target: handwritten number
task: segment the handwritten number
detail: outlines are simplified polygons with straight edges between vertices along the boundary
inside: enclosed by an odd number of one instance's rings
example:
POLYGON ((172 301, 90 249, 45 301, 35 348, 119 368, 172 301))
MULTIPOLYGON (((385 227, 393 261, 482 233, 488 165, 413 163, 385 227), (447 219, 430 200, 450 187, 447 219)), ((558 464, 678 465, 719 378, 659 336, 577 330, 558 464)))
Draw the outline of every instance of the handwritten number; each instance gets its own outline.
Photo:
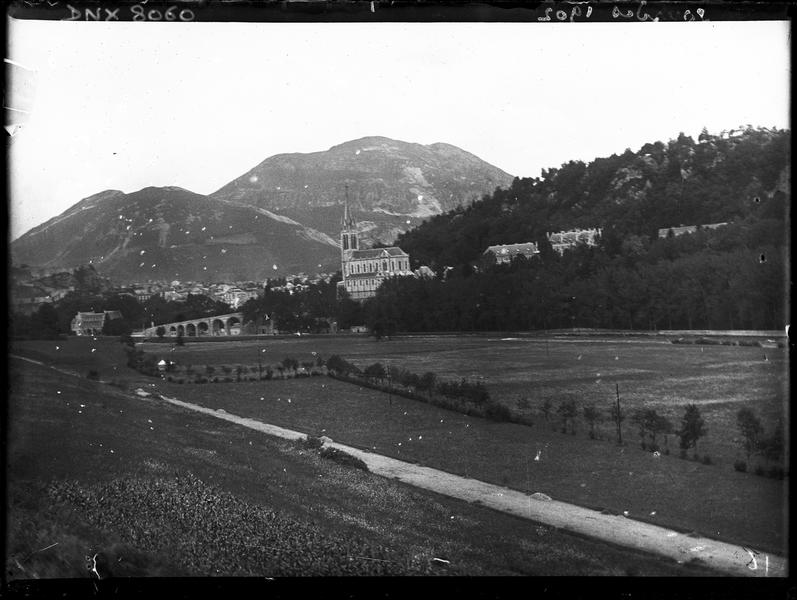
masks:
POLYGON ((173 21, 177 19, 177 15, 175 15, 173 11, 177 10, 177 6, 172 6, 168 8, 164 14, 165 19, 168 21, 173 21))
POLYGON ((543 17, 538 17, 538 21, 551 21, 551 17, 550 16, 552 9, 551 7, 546 7, 545 10, 545 16, 543 17))
POLYGON ((133 21, 145 21, 146 18, 143 7, 139 5, 134 5, 131 7, 131 11, 133 14, 133 21))
POLYGON ((195 17, 194 12, 189 9, 183 9, 185 10, 181 10, 179 14, 180 20, 185 21, 193 21, 195 17))

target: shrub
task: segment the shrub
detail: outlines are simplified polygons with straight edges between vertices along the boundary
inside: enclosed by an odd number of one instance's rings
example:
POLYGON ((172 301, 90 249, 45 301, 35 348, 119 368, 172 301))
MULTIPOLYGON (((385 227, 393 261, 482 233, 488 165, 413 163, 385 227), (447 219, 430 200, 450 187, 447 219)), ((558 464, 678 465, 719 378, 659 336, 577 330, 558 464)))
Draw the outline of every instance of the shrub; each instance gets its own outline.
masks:
POLYGON ((184 383, 184 379, 182 378, 178 378, 177 381, 178 384, 182 384, 184 383))
POLYGON ((679 457, 682 459, 686 459, 687 458, 687 454, 686 450, 682 448, 679 453, 679 457))
POLYGON ((758 476, 762 476, 766 473, 762 465, 757 465, 754 471, 754 473, 758 476))
POLYGON ((126 381, 121 379, 113 378, 109 385, 111 385, 118 388, 122 390, 126 390, 128 389, 128 385, 126 381))
POLYGON ((739 472, 746 472, 747 470, 747 462, 743 460, 736 460, 733 465, 735 470, 739 472))
POLYGON ((307 435, 307 436, 299 441, 300 447, 307 449, 318 449, 322 447, 324 443, 319 437, 307 435))
POLYGON ((663 453, 666 455, 670 455, 670 450, 667 446, 667 449, 666 447, 663 453))
POLYGON ((497 402, 488 402, 485 412, 485 416, 491 420, 500 421, 511 421, 512 417, 512 414, 508 407, 497 402))
POLYGON ((703 464, 707 465, 711 465, 712 463, 712 461, 709 455, 707 454, 705 455, 704 455, 702 460, 703 464))
POLYGON ((695 462, 700 461, 700 459, 699 455, 695 452, 692 456, 692 460, 697 461, 695 462))
POLYGON ((99 380, 99 375, 98 371, 94 370, 89 370, 87 376, 88 379, 97 380, 99 380))
POLYGON ((774 479, 780 479, 780 480, 784 479, 785 473, 782 467, 773 466, 767 471, 767 476, 774 479))
POLYGON ((364 461, 350 454, 336 448, 328 447, 322 447, 319 453, 321 457, 329 459, 343 465, 349 466, 363 470, 368 472, 368 468, 364 461))

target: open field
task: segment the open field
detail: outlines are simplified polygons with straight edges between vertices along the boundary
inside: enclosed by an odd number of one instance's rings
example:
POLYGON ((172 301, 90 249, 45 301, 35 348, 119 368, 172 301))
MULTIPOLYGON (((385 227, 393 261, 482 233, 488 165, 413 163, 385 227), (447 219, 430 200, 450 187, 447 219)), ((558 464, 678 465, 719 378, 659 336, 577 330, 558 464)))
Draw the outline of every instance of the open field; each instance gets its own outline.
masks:
MULTIPOLYGON (((559 434, 543 423, 530 427, 490 422, 325 378, 313 378, 259 383, 184 385, 156 382, 159 389, 170 396, 302 431, 325 434, 339 442, 374 450, 379 453, 530 492, 541 491, 557 499, 616 512, 628 511, 630 517, 784 554, 787 485, 783 482, 734 472, 729 464, 736 452, 733 442, 721 438, 735 435, 735 411, 746 396, 745 392, 726 402, 699 402, 701 395, 685 384, 676 402, 692 401, 700 404, 709 425, 709 437, 701 441, 700 452, 711 452, 717 465, 709 466, 641 451, 634 442, 620 449, 610 442, 559 434), (721 406, 729 416, 724 435, 709 411, 721 406)), ((739 387, 768 390, 754 407, 770 406, 769 414, 776 413, 785 381, 776 374, 785 368, 785 350, 774 350, 765 367, 752 360, 759 348, 717 346, 695 347, 631 340, 615 341, 549 340, 547 355, 544 340, 530 350, 531 342, 472 337, 428 337, 379 342, 358 338, 344 348, 333 348, 334 338, 276 339, 262 346, 246 342, 213 343, 211 350, 198 343, 174 350, 175 359, 196 364, 246 364, 245 355, 257 356, 258 349, 266 346, 270 363, 289 356, 308 361, 316 351, 327 357, 336 351, 363 366, 376 360, 453 377, 462 355, 481 363, 488 372, 488 389, 499 398, 493 388, 510 389, 521 384, 522 366, 534 359, 539 377, 531 383, 571 391, 582 385, 605 386, 610 402, 614 385, 567 380, 560 363, 566 355, 582 369, 601 369, 615 379, 646 367, 649 396, 643 400, 662 407, 652 383, 669 379, 663 374, 671 369, 674 379, 687 379, 703 372, 706 381, 727 391, 725 379, 735 379, 739 387), (746 377, 737 377, 738 367, 724 365, 734 359, 752 364, 746 377)), ((101 340, 105 352, 90 354, 91 340, 69 340, 71 361, 85 370, 95 360, 103 378, 124 360, 118 344, 101 340)), ((40 357, 57 356, 54 342, 21 343, 23 353, 38 351, 40 357)), ((626 437, 636 440, 628 424, 626 437)))
MULTIPOLYGON (((619 386, 623 408, 628 415, 638 408, 654 408, 678 426, 686 403, 697 403, 708 426, 708 435, 697 444, 701 456, 708 454, 713 461, 729 469, 740 454, 735 414, 741 406, 750 406, 770 430, 780 417, 788 424, 788 349, 713 345, 678 345, 656 337, 576 337, 569 335, 550 337, 515 337, 505 338, 474 335, 450 336, 407 336, 380 342, 364 336, 316 336, 297 338, 266 338, 256 341, 235 342, 191 343, 170 352, 170 345, 149 344, 146 351, 165 352, 182 364, 241 364, 256 365, 260 354, 265 362, 276 363, 289 356, 301 361, 314 360, 313 351, 325 357, 338 354, 362 368, 375 362, 403 367, 418 374, 433 370, 440 378, 458 379, 462 377, 484 381, 491 396, 517 412, 538 415, 541 404, 549 398, 555 407, 563 400, 574 399, 580 405, 593 402, 606 416, 619 386), (528 399, 530 409, 518 408, 518 400, 528 399)), ((597 426, 597 432, 605 438, 615 433, 609 422, 597 426)), ((626 422, 627 440, 636 442, 637 436, 631 424, 626 422)))
MULTIPOLYGON (((371 474, 337 465, 297 446, 205 416, 192 413, 108 385, 75 377, 11 358, 11 393, 9 404, 7 577, 11 579, 47 577, 89 577, 93 567, 117 577, 152 575, 434 574, 623 575, 707 575, 701 565, 681 565, 574 536, 477 506, 422 492, 371 474)), ((69 365, 79 371, 91 367, 112 369, 121 354, 117 342, 99 341, 94 354, 71 347, 69 365)), ((145 384, 145 378, 129 371, 122 374, 131 386, 145 384)), ((200 387, 177 386, 183 393, 200 387)))

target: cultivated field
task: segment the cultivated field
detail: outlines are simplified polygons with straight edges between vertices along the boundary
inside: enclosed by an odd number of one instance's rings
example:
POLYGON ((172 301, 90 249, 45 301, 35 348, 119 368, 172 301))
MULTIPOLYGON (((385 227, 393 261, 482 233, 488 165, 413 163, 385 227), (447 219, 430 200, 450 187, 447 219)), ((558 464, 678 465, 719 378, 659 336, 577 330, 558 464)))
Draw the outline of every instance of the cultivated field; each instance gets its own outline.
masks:
MULTIPOLYGON (((157 382, 157 387, 167 395, 306 432, 323 433, 340 442, 525 491, 545 493, 557 499, 620 513, 627 510, 630 517, 783 554, 786 542, 785 528, 787 486, 781 481, 735 472, 731 465, 738 453, 735 412, 745 404, 765 416, 768 426, 783 412, 786 393, 786 350, 749 347, 675 345, 652 339, 506 339, 476 336, 429 336, 395 339, 387 342, 351 337, 276 338, 239 342, 192 343, 171 350, 167 344, 146 344, 148 351, 163 351, 182 364, 256 365, 258 356, 271 365, 289 356, 302 361, 337 353, 363 367, 377 360, 419 372, 430 370, 442 377, 483 377, 492 396, 518 411, 517 399, 527 397, 536 420, 534 427, 490 422, 326 378, 201 385, 157 382), (710 432, 699 444, 700 454, 711 454, 713 466, 641 451, 631 423, 625 423, 627 445, 620 448, 609 440, 587 440, 583 426, 576 436, 560 434, 538 414, 538 407, 546 396, 557 403, 568 397, 609 408, 618 382, 625 410, 650 405, 678 421, 687 401, 700 405, 710 432)), ((70 339, 69 359, 78 369, 94 363, 104 379, 125 368, 122 354, 118 350, 90 353, 100 342, 70 339)), ((21 343, 20 350, 46 358, 59 356, 54 342, 21 343)))
MULTIPOLYGON (((115 376, 117 386, 99 383, 12 358, 9 421, 6 575, 9 579, 51 577, 119 577, 153 575, 237 575, 264 576, 330 574, 579 575, 708 575, 698 563, 682 565, 574 536, 487 509, 424 492, 323 459, 306 449, 204 415, 188 412, 132 393, 133 386, 152 386, 144 377, 125 369, 120 345, 113 340, 27 343, 11 352, 65 358, 55 363, 64 370, 98 369, 103 377, 115 376)), ((174 385, 174 395, 185 397, 211 387, 174 385)), ((235 397, 238 384, 214 387, 217 396, 235 397)), ((340 398, 356 386, 335 387, 340 398)), ((312 383, 344 386, 331 380, 317 378, 312 383)), ((298 380, 274 383, 277 387, 310 382, 298 380)))

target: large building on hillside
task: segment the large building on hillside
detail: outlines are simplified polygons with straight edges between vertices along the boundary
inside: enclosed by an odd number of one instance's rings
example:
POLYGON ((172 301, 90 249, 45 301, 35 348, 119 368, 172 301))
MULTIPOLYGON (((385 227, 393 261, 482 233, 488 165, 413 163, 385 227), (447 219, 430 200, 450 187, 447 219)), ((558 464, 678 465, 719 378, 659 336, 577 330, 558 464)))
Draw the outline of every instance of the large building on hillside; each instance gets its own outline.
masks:
POLYGON ((349 204, 347 190, 344 208, 341 236, 341 257, 342 281, 338 283, 338 287, 346 292, 350 298, 360 301, 375 296, 377 288, 387 279, 396 276, 413 276, 410 266, 410 256, 398 247, 393 247, 366 249, 361 248, 358 228, 349 204))
POLYGON ((539 254, 538 245, 533 242, 489 246, 483 253, 484 258, 492 261, 496 264, 507 264, 519 256, 524 256, 528 259, 539 254))
POLYGON ((546 234, 547 238, 553 249, 561 255, 566 251, 581 244, 594 247, 597 243, 597 238, 601 235, 602 229, 598 228, 591 229, 577 229, 546 234))
POLYGON ((700 229, 717 229, 728 224, 725 222, 720 223, 697 225, 662 228, 658 229, 658 239, 667 238, 671 234, 675 237, 686 234, 694 233, 700 229))

